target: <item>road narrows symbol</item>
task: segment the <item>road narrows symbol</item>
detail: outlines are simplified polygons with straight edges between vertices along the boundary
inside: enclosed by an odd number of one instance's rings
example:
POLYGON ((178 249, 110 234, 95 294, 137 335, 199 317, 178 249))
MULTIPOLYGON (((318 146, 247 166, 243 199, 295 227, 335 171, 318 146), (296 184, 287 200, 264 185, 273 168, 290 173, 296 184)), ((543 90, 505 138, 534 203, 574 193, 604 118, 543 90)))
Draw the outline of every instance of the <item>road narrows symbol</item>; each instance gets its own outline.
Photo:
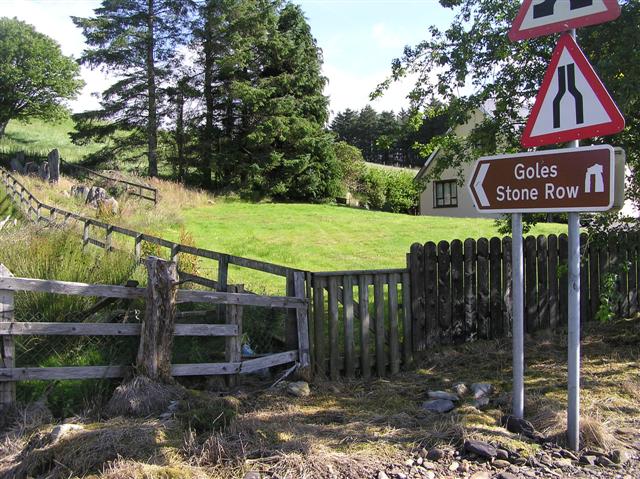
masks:
POLYGON ((575 64, 572 63, 565 66, 561 66, 557 68, 558 76, 558 92, 553 101, 553 128, 561 128, 561 116, 560 111, 561 101, 567 91, 567 84, 569 93, 573 96, 575 104, 576 120, 577 125, 584 123, 584 103, 582 95, 576 86, 575 69, 575 64), (566 73, 566 81, 565 78, 565 71, 566 73))

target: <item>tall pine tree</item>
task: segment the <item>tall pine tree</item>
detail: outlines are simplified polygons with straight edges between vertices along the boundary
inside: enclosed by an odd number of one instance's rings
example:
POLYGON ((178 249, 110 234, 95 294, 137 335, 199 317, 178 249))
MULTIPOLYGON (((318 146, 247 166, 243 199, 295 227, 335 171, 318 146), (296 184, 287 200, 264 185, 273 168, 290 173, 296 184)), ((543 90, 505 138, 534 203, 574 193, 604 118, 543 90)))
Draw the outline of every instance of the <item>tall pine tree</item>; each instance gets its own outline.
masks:
POLYGON ((101 109, 76 115, 78 132, 73 139, 80 143, 83 139, 108 136, 119 130, 125 130, 130 134, 113 136, 114 152, 136 148, 145 148, 148 161, 148 174, 156 177, 158 173, 158 130, 160 118, 160 106, 163 102, 166 92, 162 87, 170 72, 168 67, 177 52, 180 39, 184 34, 185 20, 192 5, 192 0, 103 0, 101 7, 95 10, 95 16, 88 18, 73 17, 74 23, 82 29, 89 48, 84 51, 80 60, 83 64, 109 72, 119 78, 114 84, 102 93, 101 109))

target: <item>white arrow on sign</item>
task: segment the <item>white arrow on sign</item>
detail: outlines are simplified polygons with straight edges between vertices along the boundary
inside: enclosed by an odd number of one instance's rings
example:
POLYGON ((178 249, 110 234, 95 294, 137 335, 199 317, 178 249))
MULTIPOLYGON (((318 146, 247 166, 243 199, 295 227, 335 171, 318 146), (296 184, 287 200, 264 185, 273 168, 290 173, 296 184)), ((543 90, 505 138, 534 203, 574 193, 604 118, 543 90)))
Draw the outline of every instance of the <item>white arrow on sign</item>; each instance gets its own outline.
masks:
POLYGON ((490 165, 491 164, 485 163, 480 166, 479 171, 473 186, 474 186, 479 202, 482 207, 486 207, 490 206, 489 200, 485 192, 483 187, 483 183, 488 172, 490 165))

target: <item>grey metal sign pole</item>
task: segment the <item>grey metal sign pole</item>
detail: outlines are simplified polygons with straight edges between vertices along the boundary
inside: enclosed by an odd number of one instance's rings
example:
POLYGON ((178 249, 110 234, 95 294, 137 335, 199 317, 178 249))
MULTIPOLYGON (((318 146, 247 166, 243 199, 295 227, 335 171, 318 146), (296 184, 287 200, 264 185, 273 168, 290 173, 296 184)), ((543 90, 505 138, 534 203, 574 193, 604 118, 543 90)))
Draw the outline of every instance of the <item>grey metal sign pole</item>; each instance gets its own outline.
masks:
POLYGON ((512 216, 512 307, 513 373, 512 414, 518 418, 523 418, 524 414, 524 317, 523 284, 523 238, 522 217, 522 213, 514 213, 512 216))
MULTIPOLYGON (((568 398, 567 421, 567 435, 569 447, 575 451, 579 450, 580 406, 580 266, 580 218, 579 213, 569 213, 568 218, 568 336, 568 398)), ((571 147, 579 147, 579 140, 571 142, 571 147)), ((575 40, 576 36, 575 29, 570 32, 575 40)))

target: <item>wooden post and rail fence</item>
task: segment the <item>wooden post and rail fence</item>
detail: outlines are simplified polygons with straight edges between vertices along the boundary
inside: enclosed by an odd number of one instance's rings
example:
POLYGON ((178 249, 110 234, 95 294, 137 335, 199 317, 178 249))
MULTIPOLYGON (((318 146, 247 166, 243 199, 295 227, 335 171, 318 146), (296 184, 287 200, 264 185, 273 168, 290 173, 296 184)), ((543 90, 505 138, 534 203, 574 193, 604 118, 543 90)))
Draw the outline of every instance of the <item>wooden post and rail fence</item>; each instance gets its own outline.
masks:
MULTIPOLYGON (((53 222, 74 220, 83 226, 83 243, 113 250, 113 235, 119 234, 133 239, 136 258, 141 259, 141 243, 146 241, 168 249, 173 261, 182 253, 218 260, 218 281, 180 273, 180 279, 194 282, 214 289, 220 293, 228 290, 228 265, 250 268, 286 278, 286 295, 304 297, 309 328, 301 332, 299 325, 300 308, 288 311, 285 329, 286 344, 294 350, 299 341, 308 341, 313 374, 331 379, 390 375, 407 368, 429 348, 436 345, 505 337, 511 334, 511 241, 510 237, 433 243, 414 244, 408 254, 406 268, 379 270, 308 272, 260 261, 182 245, 41 204, 11 175, 0 168, 0 178, 15 202, 35 221, 53 222), (104 231, 104 239, 95 238, 95 230, 104 231)), ((640 312, 640 302, 638 297, 640 233, 624 233, 607 237, 604 243, 582 236, 581 305, 583 322, 597 318, 603 296, 608 302, 611 313, 628 318, 640 312)), ((525 276, 525 319, 527 331, 567 327, 567 284, 566 280, 567 236, 562 234, 526 238, 524 242, 525 276)))
POLYGON ((310 367, 307 315, 307 304, 303 273, 294 274, 294 296, 262 296, 244 293, 240 286, 231 286, 227 292, 178 289, 177 267, 174 263, 151 257, 147 260, 148 282, 147 288, 107 285, 99 285, 14 277, 6 267, 0 264, 0 341, 2 346, 0 358, 0 405, 11 405, 15 403, 15 385, 17 381, 35 380, 91 379, 122 378, 134 373, 131 365, 53 367, 21 367, 15 364, 15 337, 28 335, 47 336, 141 336, 135 370, 155 379, 165 379, 170 376, 218 375, 235 376, 254 372, 274 366, 296 362, 303 368, 310 367), (15 315, 15 293, 22 291, 68 295, 129 299, 144 299, 146 303, 145 317, 141 324, 117 323, 22 322, 15 315), (243 306, 270 308, 282 308, 295 311, 298 331, 297 348, 289 351, 243 360, 241 353, 243 306), (216 336, 225 338, 225 363, 170 364, 174 336, 216 336), (175 324, 176 304, 193 302, 225 305, 225 324, 175 324))

